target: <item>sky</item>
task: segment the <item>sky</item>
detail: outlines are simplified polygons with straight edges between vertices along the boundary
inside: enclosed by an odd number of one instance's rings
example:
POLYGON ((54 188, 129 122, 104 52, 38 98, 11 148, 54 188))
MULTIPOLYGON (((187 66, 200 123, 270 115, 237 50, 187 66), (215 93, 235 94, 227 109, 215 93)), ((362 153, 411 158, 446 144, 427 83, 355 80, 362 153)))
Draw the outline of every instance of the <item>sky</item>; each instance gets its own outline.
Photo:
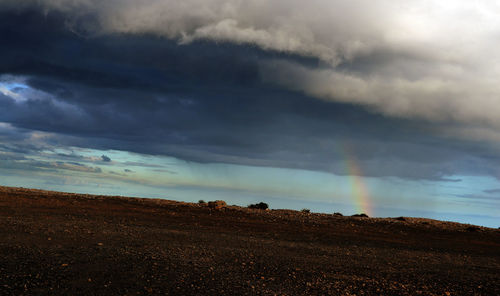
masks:
POLYGON ((221 199, 242 206, 264 200, 271 208, 308 209, 315 212, 353 214, 363 212, 376 217, 412 216, 448 220, 493 227, 500 227, 500 27, 500 5, 492 1, 457 1, 278 0, 272 1, 250 0, 0 0, 0 185, 88 193, 162 198, 186 201, 221 199))

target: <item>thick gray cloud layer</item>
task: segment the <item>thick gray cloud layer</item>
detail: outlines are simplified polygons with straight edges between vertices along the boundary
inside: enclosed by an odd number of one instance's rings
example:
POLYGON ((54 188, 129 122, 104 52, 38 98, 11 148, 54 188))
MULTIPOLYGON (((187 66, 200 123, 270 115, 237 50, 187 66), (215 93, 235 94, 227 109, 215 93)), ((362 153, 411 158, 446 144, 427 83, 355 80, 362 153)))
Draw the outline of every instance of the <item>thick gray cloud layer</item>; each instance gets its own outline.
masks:
POLYGON ((174 39, 183 44, 202 39, 254 45, 264 49, 316 58, 324 65, 320 67, 306 67, 290 61, 262 62, 261 71, 269 83, 287 87, 321 99, 358 104, 390 116, 422 119, 441 122, 451 121, 466 124, 460 129, 444 130, 448 135, 497 141, 500 137, 500 103, 500 55, 497 50, 500 46, 500 5, 493 1, 366 1, 314 0, 305 2, 300 0, 270 1, 203 0, 43 0, 22 2, 5 0, 3 5, 21 7, 35 4, 47 12, 58 11, 69 15, 65 25, 78 35, 91 36, 113 33, 140 34, 152 34, 174 39))
POLYGON ((442 7, 430 2, 316 1, 309 3, 294 1, 116 1, 70 0, 39 1, 3 1, 0 5, 0 28, 4 46, 0 47, 0 79, 0 121, 9 123, 0 134, 4 158, 22 157, 43 149, 69 146, 124 150, 142 153, 168 155, 199 162, 217 162, 300 168, 348 174, 342 163, 346 150, 358 160, 365 174, 371 176, 396 176, 415 179, 448 180, 450 176, 463 174, 500 176, 497 146, 488 144, 463 142, 455 138, 498 140, 497 87, 493 82, 498 76, 496 53, 492 49, 497 20, 491 17, 487 2, 442 7), (343 143, 350 143, 350 148, 342 148, 343 143), (34 136, 41 138, 32 146, 34 136), (461 31, 459 39, 454 30, 461 31))

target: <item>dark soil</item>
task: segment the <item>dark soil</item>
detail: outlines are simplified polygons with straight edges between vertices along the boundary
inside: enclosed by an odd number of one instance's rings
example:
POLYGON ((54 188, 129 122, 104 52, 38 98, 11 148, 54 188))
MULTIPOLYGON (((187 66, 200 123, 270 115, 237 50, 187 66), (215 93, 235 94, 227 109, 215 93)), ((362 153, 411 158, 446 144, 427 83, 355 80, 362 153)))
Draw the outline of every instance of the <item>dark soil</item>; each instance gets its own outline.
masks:
POLYGON ((284 210, 263 210, 231 207, 215 210, 204 204, 191 204, 162 200, 96 196, 0 187, 0 295, 298 295, 500 295, 500 230, 426 219, 349 217, 284 210))

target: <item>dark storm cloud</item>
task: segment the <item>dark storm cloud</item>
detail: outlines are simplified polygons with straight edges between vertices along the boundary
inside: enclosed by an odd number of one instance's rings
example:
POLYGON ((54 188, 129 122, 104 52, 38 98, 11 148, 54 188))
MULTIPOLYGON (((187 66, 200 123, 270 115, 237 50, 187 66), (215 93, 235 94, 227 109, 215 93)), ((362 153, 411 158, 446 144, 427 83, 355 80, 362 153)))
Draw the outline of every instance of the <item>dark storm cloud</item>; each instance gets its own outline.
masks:
MULTIPOLYGON (((71 35, 87 40, 104 39, 114 43, 118 42, 109 36, 125 36, 137 40, 144 36, 172 40, 171 45, 181 51, 181 59, 168 59, 171 71, 176 65, 175 61, 195 61, 191 55, 187 60, 183 54, 190 48, 181 46, 203 43, 233 44, 240 48, 251 48, 314 60, 323 67, 305 67, 292 58, 279 61, 261 61, 259 68, 268 83, 306 93, 313 97, 331 101, 357 104, 388 116, 465 124, 462 128, 443 131, 454 137, 495 141, 500 139, 497 101, 500 91, 497 81, 498 75, 498 17, 499 8, 491 1, 473 2, 460 0, 442 5, 427 1, 409 0, 403 5, 389 1, 376 2, 370 1, 312 0, 307 3, 299 0, 253 1, 211 0, 184 0, 181 5, 177 0, 27 0, 23 1, 5 0, 0 5, 0 10, 6 14, 5 22, 17 25, 17 17, 22 14, 27 22, 18 26, 27 33, 38 33, 31 24, 41 25, 40 31, 47 27, 53 27, 49 34, 36 36, 28 46, 39 46, 41 56, 60 51, 57 59, 65 63, 59 63, 49 60, 40 61, 39 57, 11 52, 13 71, 27 71, 15 66, 21 61, 28 69, 38 62, 38 71, 47 74, 66 73, 68 79, 100 84, 141 84, 155 77, 145 66, 143 75, 126 75, 139 69, 127 67, 131 64, 104 63, 105 59, 87 59, 86 57, 107 56, 106 47, 83 46, 73 38, 66 43, 52 42, 60 35, 71 35), (80 60, 85 60, 91 64, 73 71, 80 60), (454 38, 458 30, 461 38, 454 38)), ((242 79, 238 74, 241 66, 233 58, 230 63, 217 63, 218 70, 201 79, 200 83, 218 81, 218 73, 237 75, 222 75, 227 79, 242 79)), ((128 44, 122 49, 125 55, 132 53, 144 57, 142 64, 165 64, 153 54, 149 59, 128 44)), ((3 35, 13 43, 22 44, 23 38, 7 30, 3 35)), ((204 68, 196 66, 186 73, 200 74, 196 70, 204 68)), ((204 49, 198 48, 197 55, 205 59, 204 49)), ((167 77, 171 83, 176 77, 167 77)))
POLYGON ((318 61, 316 57, 301 57, 288 53, 269 51, 250 46, 198 41, 180 45, 175 41, 151 35, 112 34, 87 37, 68 29, 69 18, 61 12, 51 11, 45 14, 34 8, 26 10, 0 11, 0 35, 3 41, 0 50, 0 73, 6 74, 0 80, 8 84, 14 81, 27 87, 14 90, 18 98, 0 92, 0 120, 15 127, 16 131, 3 135, 4 151, 34 153, 42 147, 49 148, 70 146, 100 149, 115 149, 147 154, 175 156, 189 161, 230 163, 307 169, 347 174, 344 164, 346 156, 356 159, 367 176, 395 176, 414 179, 449 180, 447 176, 462 173, 487 174, 498 176, 496 152, 485 147, 470 147, 459 141, 444 140, 429 134, 430 125, 402 119, 391 119, 353 105, 314 100, 304 94, 283 89, 262 81, 261 61, 288 60, 311 70, 318 61), (29 131, 42 131, 48 135, 34 144, 28 139, 29 131))
MULTIPOLYGON (((52 12, 45 15, 36 10, 23 11, 15 13, 0 10, 0 34, 4 42, 0 49, 1 57, 0 72, 21 75, 48 76, 84 84, 88 86, 118 88, 145 88, 167 90, 173 90, 191 87, 193 83, 203 86, 217 84, 221 87, 228 85, 252 85, 258 78, 258 70, 256 62, 257 55, 267 55, 262 51, 250 47, 242 50, 237 46, 229 44, 214 45, 208 42, 197 42, 191 45, 179 46, 177 42, 152 36, 116 35, 92 38, 82 38, 66 29, 68 19, 60 13, 52 12), (241 50, 236 54, 235 49, 241 50)), ((71 97, 72 90, 33 78, 30 84, 39 89, 71 97)))

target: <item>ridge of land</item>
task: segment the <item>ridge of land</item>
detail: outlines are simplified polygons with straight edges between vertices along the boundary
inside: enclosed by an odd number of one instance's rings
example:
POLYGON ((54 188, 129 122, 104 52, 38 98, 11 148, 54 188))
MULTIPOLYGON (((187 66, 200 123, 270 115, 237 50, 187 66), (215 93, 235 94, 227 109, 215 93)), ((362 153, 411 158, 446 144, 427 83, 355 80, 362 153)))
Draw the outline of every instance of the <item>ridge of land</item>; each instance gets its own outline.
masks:
POLYGON ((500 295, 500 230, 460 223, 408 217, 386 218, 355 217, 287 210, 260 210, 234 206, 213 209, 207 205, 156 199, 90 195, 0 186, 0 295, 285 295, 500 295))

